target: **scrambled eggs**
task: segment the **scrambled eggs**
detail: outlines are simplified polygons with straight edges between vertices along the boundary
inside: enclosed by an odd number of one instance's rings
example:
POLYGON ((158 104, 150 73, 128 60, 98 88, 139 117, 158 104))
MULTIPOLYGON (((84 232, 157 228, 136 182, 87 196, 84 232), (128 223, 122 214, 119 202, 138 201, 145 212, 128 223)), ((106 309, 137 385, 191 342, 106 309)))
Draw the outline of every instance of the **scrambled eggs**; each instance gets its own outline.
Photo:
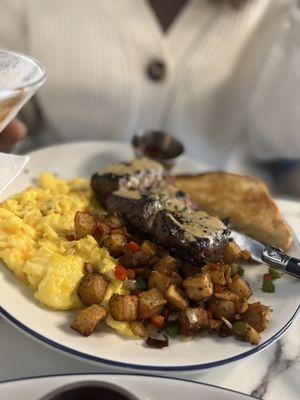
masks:
MULTIPOLYGON (((116 262, 104 248, 100 248, 95 239, 89 235, 79 240, 70 241, 65 238, 74 234, 74 218, 76 211, 86 211, 99 214, 104 212, 94 199, 88 180, 76 179, 69 182, 57 178, 51 174, 43 173, 39 179, 39 186, 30 188, 6 201, 0 205, 0 259, 19 277, 33 288, 35 298, 45 305, 55 310, 68 310, 81 307, 82 305, 77 293, 79 283, 84 274, 84 263, 87 262, 104 275, 110 282, 102 305, 106 305, 113 294, 128 294, 122 287, 122 281, 115 280, 114 273, 116 262)), ((133 336, 127 323, 114 321, 110 316, 105 322, 123 335, 133 336)))

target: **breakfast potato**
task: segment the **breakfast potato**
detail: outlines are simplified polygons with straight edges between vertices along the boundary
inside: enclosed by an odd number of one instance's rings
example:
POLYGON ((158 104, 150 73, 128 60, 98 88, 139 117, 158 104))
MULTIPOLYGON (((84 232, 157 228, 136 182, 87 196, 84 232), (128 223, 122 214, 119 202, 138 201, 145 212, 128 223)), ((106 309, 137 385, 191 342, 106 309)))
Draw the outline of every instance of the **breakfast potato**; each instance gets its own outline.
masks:
POLYGON ((82 279, 79 286, 78 291, 78 295, 80 299, 84 305, 89 306, 95 304, 100 304, 104 297, 108 284, 107 280, 103 276, 102 274, 96 272, 92 272, 85 275, 82 279))
POLYGON ((235 303, 235 310, 236 314, 241 314, 239 315, 245 314, 248 308, 248 303, 246 302, 239 302, 235 303))
POLYGON ((233 278, 232 282, 227 285, 228 289, 239 297, 240 301, 247 301, 251 296, 253 292, 252 291, 248 283, 243 279, 239 277, 234 279, 233 278))
POLYGON ((271 311, 270 308, 264 305, 259 302, 254 302, 256 303, 248 304, 247 310, 244 315, 243 320, 253 327, 258 333, 262 332, 266 329, 271 311))
POLYGON ((121 295, 115 294, 110 298, 109 303, 109 311, 113 319, 117 321, 134 321, 137 319, 138 305, 138 297, 134 295, 121 295))
POLYGON ((123 227, 124 224, 122 220, 118 217, 114 215, 110 215, 105 218, 105 222, 109 227, 109 228, 113 230, 116 229, 123 227))
POLYGON ((171 283, 171 278, 168 276, 161 273, 157 271, 151 271, 148 282, 148 286, 150 289, 155 288, 160 292, 163 294, 167 291, 171 283))
POLYGON ((111 231, 110 227, 103 221, 101 220, 97 220, 97 225, 96 229, 93 234, 94 238, 100 243, 104 235, 109 234, 111 231))
POLYGON ((93 306, 78 311, 71 326, 71 328, 75 330, 84 336, 90 336, 95 330, 98 324, 102 321, 107 317, 107 310, 103 306, 97 305, 91 305, 93 306))
POLYGON ((142 322, 138 321, 132 321, 134 322, 130 322, 129 325, 131 330, 134 335, 139 337, 141 338, 145 338, 148 336, 148 332, 146 327, 144 326, 142 322))
POLYGON ((213 296, 216 298, 220 300, 230 301, 235 302, 239 302, 239 296, 234 293, 233 293, 229 291, 225 290, 219 293, 215 292, 214 291, 213 296))
POLYGON ((140 247, 141 251, 147 255, 147 256, 152 257, 156 256, 158 251, 157 246, 156 244, 148 240, 145 240, 141 245, 140 247))
POLYGON ((212 269, 212 267, 208 265, 209 266, 206 266, 204 271, 207 271, 213 284, 214 285, 225 286, 227 282, 226 281, 226 267, 228 266, 222 265, 218 265, 217 263, 216 267, 218 267, 216 269, 212 269))
POLYGON ((199 307, 193 308, 189 307, 180 312, 179 321, 181 329, 181 333, 184 335, 189 336, 196 332, 209 326, 209 321, 207 311, 203 307, 199 307))
POLYGON ((206 299, 212 296, 213 292, 213 285, 210 278, 209 274, 205 272, 202 273, 188 277, 183 281, 183 286, 188 297, 193 300, 197 301, 206 299))
POLYGON ((222 320, 212 319, 214 318, 209 318, 208 325, 209 332, 210 331, 214 331, 219 332, 221 327, 223 323, 223 321, 222 320))
POLYGON ((229 241, 224 250, 223 255, 224 262, 227 264, 232 264, 238 262, 241 258, 242 253, 241 250, 237 244, 233 241, 229 241))
POLYGON ((188 301, 186 297, 182 292, 182 291, 175 286, 176 285, 171 284, 165 294, 165 297, 170 304, 176 308, 180 310, 185 310, 188 306, 188 301))
POLYGON ((128 231, 126 227, 122 227, 120 228, 116 228, 111 230, 112 235, 113 234, 117 233, 122 235, 127 239, 125 240, 130 241, 134 238, 132 236, 128 231))
POLYGON ((142 292, 138 294, 138 319, 147 319, 160 314, 162 312, 163 308, 167 301, 164 297, 156 288, 152 288, 152 289, 142 292))
POLYGON ((88 235, 88 234, 93 235, 96 229, 97 225, 96 219, 91 215, 88 213, 77 211, 75 215, 74 224, 75 222, 75 236, 77 240, 82 238, 88 235))
POLYGON ((155 264, 153 270, 154 270, 166 275, 170 275, 173 272, 179 267, 179 263, 176 259, 169 255, 167 255, 160 259, 160 261, 155 264))
POLYGON ((243 337, 244 340, 251 343, 251 344, 256 345, 258 344, 260 340, 260 336, 258 332, 250 325, 246 323, 245 322, 246 326, 246 331, 243 337))
POLYGON ((110 254, 114 257, 118 257, 122 254, 122 250, 125 245, 127 244, 127 240, 125 236, 121 234, 117 233, 114 233, 106 235, 103 238, 102 244, 107 248, 110 254))
POLYGON ((211 299, 208 304, 208 308, 216 319, 220 319, 222 316, 230 321, 234 319, 235 313, 235 307, 234 302, 230 301, 221 300, 215 299, 211 299))
POLYGON ((146 254, 142 251, 140 250, 131 255, 131 263, 133 267, 143 267, 141 266, 147 267, 147 268, 151 266, 152 262, 152 259, 146 254))
POLYGON ((170 277, 171 281, 171 285, 172 284, 178 287, 182 287, 183 280, 179 274, 180 273, 175 272, 171 272, 170 277))

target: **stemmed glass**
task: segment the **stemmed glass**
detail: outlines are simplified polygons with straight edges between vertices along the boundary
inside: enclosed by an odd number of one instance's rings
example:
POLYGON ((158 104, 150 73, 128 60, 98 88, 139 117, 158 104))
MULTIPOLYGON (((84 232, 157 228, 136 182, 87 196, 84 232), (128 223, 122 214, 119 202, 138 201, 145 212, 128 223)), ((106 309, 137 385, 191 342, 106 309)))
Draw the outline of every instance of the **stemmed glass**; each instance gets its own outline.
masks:
MULTIPOLYGON (((0 49, 0 135, 4 128, 12 121, 23 106, 34 94, 38 89, 46 80, 46 73, 42 64, 29 56, 9 50, 4 49, 0 49)), ((19 156, 11 154, 0 153, 0 193, 6 188, 24 167, 29 160, 29 156, 19 156)))

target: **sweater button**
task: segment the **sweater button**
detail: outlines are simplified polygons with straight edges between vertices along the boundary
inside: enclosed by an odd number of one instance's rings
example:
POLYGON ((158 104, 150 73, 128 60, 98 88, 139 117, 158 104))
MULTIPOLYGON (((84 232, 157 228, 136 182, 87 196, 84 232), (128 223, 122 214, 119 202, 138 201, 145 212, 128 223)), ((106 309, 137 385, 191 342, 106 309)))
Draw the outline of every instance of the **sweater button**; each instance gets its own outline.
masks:
POLYGON ((146 69, 147 74, 150 79, 154 81, 161 81, 165 79, 166 75, 166 65, 163 60, 155 59, 151 61, 150 61, 146 69))

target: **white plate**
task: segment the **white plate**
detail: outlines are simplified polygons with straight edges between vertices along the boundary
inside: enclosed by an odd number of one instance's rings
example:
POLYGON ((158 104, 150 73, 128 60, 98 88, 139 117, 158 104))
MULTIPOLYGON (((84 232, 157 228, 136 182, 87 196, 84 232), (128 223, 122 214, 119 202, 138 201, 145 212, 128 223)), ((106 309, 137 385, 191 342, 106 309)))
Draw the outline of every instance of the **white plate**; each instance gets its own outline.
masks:
MULTIPOLYGON (((251 266, 245 270, 246 279, 254 290, 252 301, 258 300, 274 309, 269 326, 263 334, 260 345, 255 347, 247 343, 228 338, 222 338, 206 335, 200 336, 192 341, 172 340, 169 347, 161 350, 144 347, 143 342, 119 336, 109 328, 99 331, 87 338, 82 337, 69 328, 71 316, 71 312, 57 312, 45 309, 34 300, 31 290, 20 282, 5 266, 1 265, 0 272, 0 312, 7 320, 27 334, 47 345, 63 351, 68 354, 97 364, 151 373, 186 372, 203 370, 233 362, 260 351, 278 339, 289 327, 296 315, 300 302, 300 281, 286 276, 276 282, 276 290, 274 294, 263 293, 260 289, 263 275, 268 269, 264 266, 251 266)), ((87 177, 105 164, 132 158, 132 152, 129 146, 124 144, 101 142, 84 142, 51 147, 31 153, 31 158, 27 168, 6 191, 6 197, 22 190, 31 185, 40 172, 47 171, 58 173, 60 177, 71 178, 80 176, 87 177)), ((190 161, 182 163, 179 169, 191 172, 196 171, 197 166, 201 169, 201 165, 190 161)), ((285 212, 289 210, 289 202, 285 202, 285 212)), ((289 218, 289 222, 293 224, 293 220, 289 218)), ((295 203, 290 203, 295 207, 295 203)))
POLYGON ((128 391, 134 395, 140 400, 165 400, 167 397, 176 400, 184 397, 190 400, 197 400, 201 398, 207 400, 249 400, 253 398, 241 393, 205 384, 180 379, 138 375, 97 374, 82 374, 78 375, 50 376, 49 377, 33 378, 11 381, 0 384, 0 399, 20 400, 20 393, 22 393, 22 400, 38 400, 43 396, 61 388, 66 385, 88 381, 105 382, 117 385, 128 391))

